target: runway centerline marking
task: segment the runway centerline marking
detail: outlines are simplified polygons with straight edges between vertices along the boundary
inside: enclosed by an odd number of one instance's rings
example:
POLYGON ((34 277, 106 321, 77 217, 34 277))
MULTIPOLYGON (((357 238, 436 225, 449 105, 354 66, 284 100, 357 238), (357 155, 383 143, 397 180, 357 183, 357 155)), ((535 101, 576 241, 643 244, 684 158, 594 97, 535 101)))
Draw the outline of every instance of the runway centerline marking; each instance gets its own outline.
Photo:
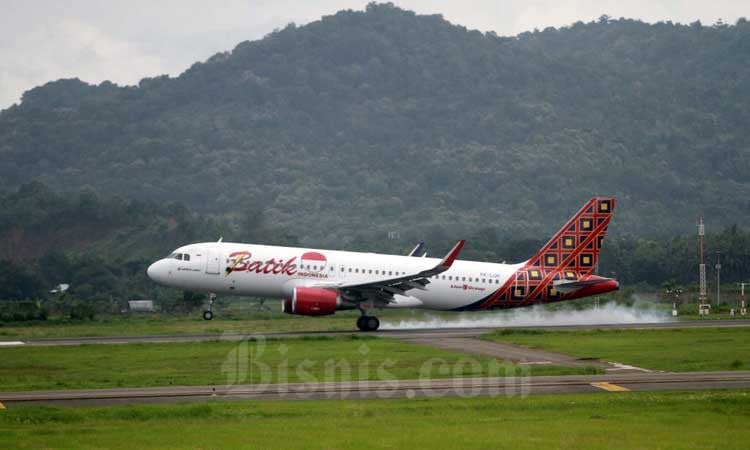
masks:
POLYGON ((589 385, 608 391, 613 392, 625 392, 630 391, 630 389, 614 384, 607 382, 593 382, 589 385))

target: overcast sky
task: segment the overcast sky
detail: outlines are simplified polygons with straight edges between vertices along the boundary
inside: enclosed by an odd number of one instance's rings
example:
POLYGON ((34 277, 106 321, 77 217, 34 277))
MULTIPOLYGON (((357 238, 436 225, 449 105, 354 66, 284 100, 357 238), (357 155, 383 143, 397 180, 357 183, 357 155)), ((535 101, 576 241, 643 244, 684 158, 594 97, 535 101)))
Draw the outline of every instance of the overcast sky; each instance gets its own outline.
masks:
MULTIPOLYGON (((18 102, 23 91, 51 80, 76 77, 93 84, 108 79, 118 84, 136 84, 140 78, 162 74, 178 75, 196 61, 203 61, 216 52, 231 50, 240 41, 260 39, 266 34, 291 22, 301 25, 343 9, 363 9, 368 1, 330 0, 225 0, 212 2, 195 0, 137 0, 115 1, 80 0, 0 0, 0 110, 18 102)), ((484 31, 494 30, 500 35, 513 35, 536 28, 567 25, 579 20, 588 21, 605 14, 615 17, 637 18, 649 22, 664 20, 686 23, 700 20, 705 24, 713 24, 720 18, 732 24, 737 18, 750 16, 750 0, 470 0, 456 1, 434 0, 399 0, 392 3, 420 13, 439 13, 453 23, 484 31)))

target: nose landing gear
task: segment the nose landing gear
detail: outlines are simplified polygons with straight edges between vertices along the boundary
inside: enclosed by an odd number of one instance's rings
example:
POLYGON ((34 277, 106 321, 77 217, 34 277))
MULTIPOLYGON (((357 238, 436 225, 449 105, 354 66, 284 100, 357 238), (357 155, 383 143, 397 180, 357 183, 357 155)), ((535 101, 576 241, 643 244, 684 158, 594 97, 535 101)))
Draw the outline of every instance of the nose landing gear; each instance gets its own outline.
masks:
POLYGON ((357 320, 357 326, 359 330, 364 331, 376 331, 379 327, 380 323, 378 319, 374 316, 370 316, 362 315, 357 320))
POLYGON ((216 298, 216 294, 210 293, 209 296, 209 305, 208 309, 203 312, 202 316, 204 320, 209 321, 213 319, 214 315, 212 311, 212 309, 214 302, 216 298))

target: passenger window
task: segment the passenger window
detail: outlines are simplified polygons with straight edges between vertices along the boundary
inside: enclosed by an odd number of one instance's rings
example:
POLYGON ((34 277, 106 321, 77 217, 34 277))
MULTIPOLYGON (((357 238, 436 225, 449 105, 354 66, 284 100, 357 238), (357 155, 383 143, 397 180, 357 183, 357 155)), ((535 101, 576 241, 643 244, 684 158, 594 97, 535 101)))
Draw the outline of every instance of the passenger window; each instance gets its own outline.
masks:
POLYGON ((466 277, 462 277, 462 281, 466 281, 466 277))
POLYGON ((451 280, 454 278, 451 276, 449 276, 448 279, 451 280))
POLYGON ((372 269, 369 269, 368 273, 371 274, 372 274, 373 270, 372 272, 372 269))
POLYGON ((388 275, 391 276, 392 275, 392 271, 388 271, 388 275))
POLYGON ((379 270, 375 270, 375 274, 379 274, 379 270))
POLYGON ((483 278, 482 281, 482 283, 486 283, 486 279, 483 278))
POLYGON ((343 267, 341 267, 341 272, 344 272, 345 270, 345 268, 343 267))
POLYGON ((355 273, 359 273, 359 269, 357 267, 355 270, 355 273))

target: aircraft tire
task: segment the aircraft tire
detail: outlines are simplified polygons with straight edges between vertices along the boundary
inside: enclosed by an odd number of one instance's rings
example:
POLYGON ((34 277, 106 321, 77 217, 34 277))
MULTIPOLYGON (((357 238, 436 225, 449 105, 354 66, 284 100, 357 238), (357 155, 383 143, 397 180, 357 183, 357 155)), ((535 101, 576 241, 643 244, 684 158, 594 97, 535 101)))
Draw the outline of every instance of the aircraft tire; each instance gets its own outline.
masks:
POLYGON ((376 331, 379 327, 380 324, 379 319, 373 316, 364 316, 363 321, 362 320, 364 327, 364 331, 376 331))
POLYGON ((203 312, 203 319, 209 321, 213 319, 213 314, 212 312, 207 310, 203 312))

